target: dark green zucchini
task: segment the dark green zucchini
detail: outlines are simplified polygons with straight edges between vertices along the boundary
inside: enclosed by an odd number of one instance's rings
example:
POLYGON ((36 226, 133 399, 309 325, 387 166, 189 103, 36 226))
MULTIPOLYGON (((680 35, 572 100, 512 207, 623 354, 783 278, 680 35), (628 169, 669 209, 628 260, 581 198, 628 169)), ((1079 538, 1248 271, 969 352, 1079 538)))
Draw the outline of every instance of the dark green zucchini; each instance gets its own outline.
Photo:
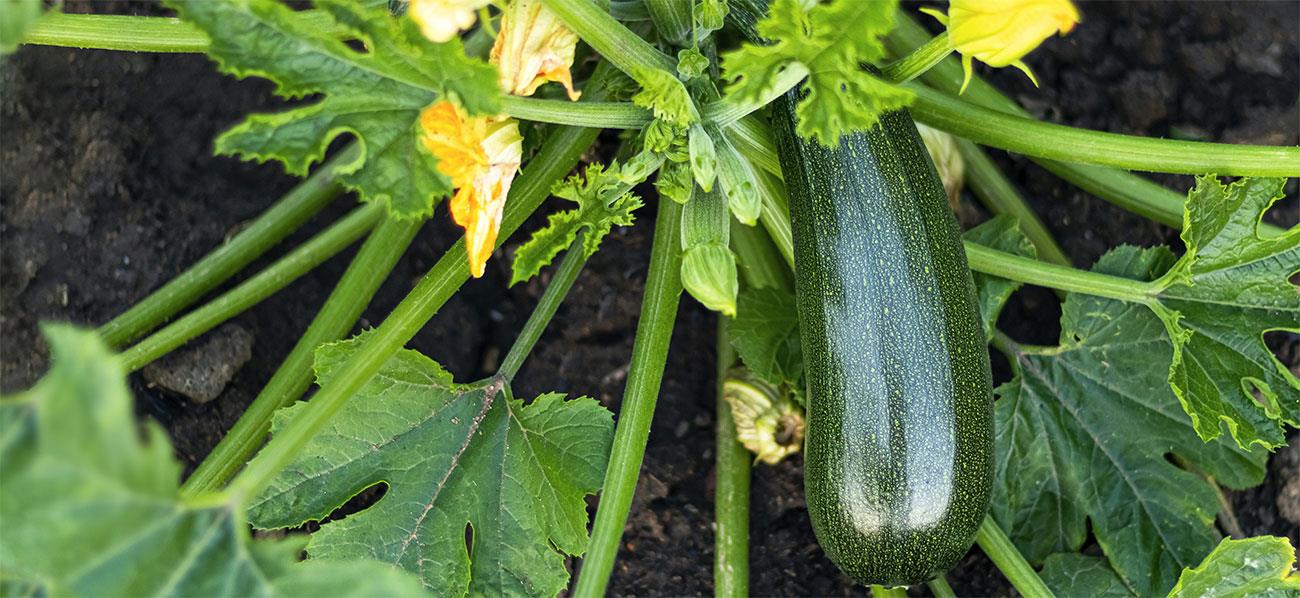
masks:
POLYGON ((795 248, 796 292, 809 401, 805 450, 805 495, 814 530, 828 557, 862 584, 909 585, 924 582, 944 572, 966 553, 988 508, 992 470, 993 425, 989 360, 976 305, 973 283, 946 195, 909 116, 901 111, 887 114, 873 130, 841 139, 839 148, 831 149, 795 137, 791 98, 776 113, 781 162, 790 199, 795 248))
MULTIPOLYGON (((828 148, 795 135, 797 96, 779 99, 772 115, 789 200, 794 235, 796 291, 809 400, 805 449, 805 494, 813 528, 827 556, 860 583, 894 586, 922 583, 950 569, 967 551, 988 508, 992 470, 993 422, 990 367, 972 279, 946 194, 908 113, 890 112, 870 131, 841 138, 839 148, 828 148)), ((733 10, 752 3, 732 2, 733 10)))

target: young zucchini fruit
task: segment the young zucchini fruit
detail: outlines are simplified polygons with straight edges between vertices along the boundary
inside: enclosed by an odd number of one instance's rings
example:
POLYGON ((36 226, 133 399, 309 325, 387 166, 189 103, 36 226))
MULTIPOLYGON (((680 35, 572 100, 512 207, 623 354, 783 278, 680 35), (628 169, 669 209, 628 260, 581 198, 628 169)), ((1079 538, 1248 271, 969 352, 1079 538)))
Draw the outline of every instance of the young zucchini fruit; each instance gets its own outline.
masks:
POLYGON ((797 301, 808 391, 805 467, 806 500, 815 533, 825 552, 841 569, 861 583, 900 586, 926 582, 953 566, 968 550, 989 505, 993 432, 990 366, 973 285, 955 221, 939 179, 909 115, 904 110, 887 114, 869 131, 843 137, 835 149, 796 136, 795 95, 779 100, 773 118, 789 200, 794 240, 797 301))

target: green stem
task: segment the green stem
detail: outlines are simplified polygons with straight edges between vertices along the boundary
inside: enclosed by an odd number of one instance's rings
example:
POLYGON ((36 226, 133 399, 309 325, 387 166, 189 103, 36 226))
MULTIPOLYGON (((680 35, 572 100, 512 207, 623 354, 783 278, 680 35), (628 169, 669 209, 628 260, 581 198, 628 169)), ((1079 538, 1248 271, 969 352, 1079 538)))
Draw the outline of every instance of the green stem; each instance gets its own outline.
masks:
POLYGON ((749 521, 751 454, 737 441, 735 426, 729 405, 723 398, 723 386, 729 369, 736 359, 727 334, 726 319, 719 317, 718 322, 716 384, 716 451, 715 522, 714 595, 719 598, 748 596, 749 558, 749 521))
POLYGON ((644 127, 651 121, 652 117, 649 111, 627 102, 571 102, 567 100, 547 100, 506 95, 501 98, 502 108, 505 113, 518 119, 557 124, 598 128, 637 129, 644 127))
POLYGON ((870 587, 873 598, 906 598, 907 594, 905 588, 888 588, 878 585, 872 585, 870 587))
POLYGON ((302 396, 312 383, 315 349, 321 345, 338 340, 349 332, 408 246, 424 221, 418 220, 401 220, 390 217, 381 222, 371 233, 307 329, 270 379, 234 425, 182 486, 183 495, 194 496, 219 490, 248 460, 265 441, 273 413, 302 396))
POLYGON ((982 144, 1028 155, 1057 160, 1112 166, 1135 170, 1188 174, 1214 173, 1237 176, 1300 176, 1300 147, 1256 146, 1150 138, 1087 130, 1033 120, 982 107, 915 83, 903 85, 917 95, 910 111, 920 122, 982 144))
POLYGON ((98 332, 108 345, 116 348, 135 340, 225 281, 282 240, 320 210, 341 191, 334 178, 339 165, 355 161, 359 148, 351 146, 331 159, 257 218, 249 226, 158 290, 99 328, 98 332))
POLYGON ((885 66, 882 70, 882 77, 895 84, 905 83, 924 73, 950 55, 954 49, 948 32, 944 31, 902 58, 885 66))
POLYGON ((582 245, 584 233, 580 232, 571 245, 538 303, 498 369, 498 374, 508 382, 512 381, 562 303, 589 257, 582 245))
POLYGON ((680 0, 645 0, 644 4, 648 11, 661 39, 678 46, 691 45, 690 35, 693 28, 692 2, 680 0))
POLYGON ((1091 295, 1144 304, 1150 304, 1160 288, 1156 282, 1144 282, 1082 270, 1041 261, 1000 251, 971 242, 964 242, 966 255, 971 269, 983 273, 1025 283, 1071 292, 1080 292, 1091 295))
POLYGON ((625 391, 620 411, 611 453, 590 542, 572 595, 581 598, 595 598, 604 595, 617 553, 639 475, 665 365, 682 287, 680 276, 681 255, 679 246, 681 206, 672 201, 660 200, 650 263, 625 391))
POLYGON ((579 36, 605 59, 622 71, 634 77, 634 72, 641 69, 661 69, 671 73, 676 73, 676 61, 634 33, 591 0, 543 0, 543 4, 560 18, 566 26, 579 36))
POLYGON ((795 62, 789 64, 774 80, 761 96, 746 101, 729 95, 707 105, 703 110, 703 117, 721 127, 728 126, 761 108, 783 95, 804 80, 810 72, 802 63, 795 62))
MULTIPOLYGON (((1139 214, 1175 228, 1181 228, 1184 196, 1126 171, 1093 165, 1058 162, 1030 155, 1032 160, 1080 188, 1122 208, 1139 214)), ((963 97, 969 102, 1017 116, 1029 117, 1029 113, 978 75, 974 75, 963 97)), ((901 55, 925 43, 931 35, 911 17, 899 10, 896 25, 885 40, 890 51, 896 55, 901 55)), ((957 94, 965 75, 957 58, 947 58, 925 73, 921 78, 928 84, 950 94, 957 94)), ((1261 229, 1280 235, 1280 229, 1266 224, 1261 229)))
POLYGON ((793 289, 792 268, 783 258, 769 233, 756 227, 747 226, 732 218, 731 225, 731 247, 737 257, 738 265, 746 283, 751 287, 793 289))
MULTIPOLYGON (((172 53, 205 53, 210 45, 209 38, 196 27, 177 18, 82 14, 68 14, 52 12, 37 22, 23 40, 25 44, 92 49, 172 53)), ((308 10, 295 13, 303 24, 314 29, 328 29, 340 35, 344 32, 324 11, 308 10)))
POLYGON ((1046 586, 1038 575, 991 517, 986 516, 976 535, 976 542, 1020 594, 1026 598, 1054 598, 1053 592, 1046 586))
MULTIPOLYGON (((364 350, 360 351, 341 366, 336 382, 320 389, 306 410, 268 443, 258 456, 232 481, 230 487, 235 500, 247 499, 260 491, 329 420, 437 311, 470 277, 463 238, 451 247, 373 333, 364 350)), ((564 128, 551 133, 538 155, 529 162, 511 187, 497 243, 502 244, 535 211, 549 194, 550 187, 572 168, 599 133, 598 129, 564 128)), ((604 68, 599 66, 593 79, 599 83, 604 80, 604 68)))
POLYGON ((934 598, 957 598, 955 593, 944 576, 942 575, 926 583, 929 588, 934 598))
POLYGON ((128 372, 136 370, 265 299, 345 248, 371 229, 384 213, 385 207, 377 203, 371 203, 357 208, 350 214, 245 282, 142 340, 121 354, 121 363, 128 372))
POLYGON ((1042 222, 1011 183, 983 150, 968 140, 956 138, 956 147, 966 166, 966 179, 975 194, 989 210, 996 214, 1007 214, 1017 219, 1021 229, 1038 251, 1038 255, 1046 261, 1062 265, 1070 265, 1070 261, 1042 222))

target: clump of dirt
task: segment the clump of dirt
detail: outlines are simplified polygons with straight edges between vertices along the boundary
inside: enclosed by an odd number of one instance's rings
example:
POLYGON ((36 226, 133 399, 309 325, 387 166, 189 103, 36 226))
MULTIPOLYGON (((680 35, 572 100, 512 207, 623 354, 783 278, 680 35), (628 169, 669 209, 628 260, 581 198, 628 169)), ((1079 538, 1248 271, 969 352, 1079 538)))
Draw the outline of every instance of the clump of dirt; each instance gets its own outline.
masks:
MULTIPOLYGON (((273 164, 262 166, 211 156, 212 138, 250 112, 280 108, 269 83, 221 77, 204 57, 24 48, 6 62, 0 80, 5 143, 0 145, 0 320, 0 385, 6 393, 29 386, 45 368, 45 350, 36 326, 41 320, 64 320, 92 326, 105 322, 186 268, 296 183, 273 164)), ((1300 127, 1294 91, 1300 86, 1299 7, 1293 3, 1166 2, 1162 3, 1080 3, 1084 21, 1069 37, 1052 39, 1027 59, 1043 85, 1036 89, 1014 70, 985 73, 1038 116, 1050 121, 1114 132, 1249 143, 1295 144, 1300 127)), ((642 474, 610 590, 615 595, 694 595, 711 593, 715 318, 691 300, 683 299, 642 474)), ((637 226, 613 232, 590 262, 516 381, 518 396, 553 391, 593 396, 614 410, 619 407, 638 316, 653 228, 653 206, 642 209, 637 226)), ((346 266, 352 252, 339 255, 233 321, 252 335, 251 356, 213 400, 199 405, 131 377, 140 412, 164 424, 189 469, 208 453, 278 366, 346 266)), ((863 595, 820 553, 802 499, 802 461, 797 457, 776 466, 755 466, 751 520, 751 590, 758 595, 863 595)), ((508 257, 521 240, 516 238, 490 262, 487 277, 468 283, 408 345, 435 358, 463 381, 491 372, 541 294, 548 276, 509 289, 508 257)), ((992 153, 1077 264, 1084 267, 1115 245, 1178 243, 1177 234, 1074 189, 1021 157, 992 153)), ((377 325, 459 234, 441 207, 366 310, 357 330, 377 325)), ((1229 496, 1246 533, 1298 534, 1283 502, 1295 465, 1276 457, 1265 485, 1229 496)), ((1007 333, 1025 342, 1055 344, 1060 303, 1051 292, 1028 288, 1015 296, 1000 321, 1007 333)), ((1012 591, 979 550, 973 550, 948 578, 962 595, 1010 595, 1012 591)), ((344 197, 283 245, 297 244, 343 214, 354 200, 344 197)), ((158 13, 153 3, 68 3, 74 11, 158 13)), ((1296 184, 1290 183, 1289 199, 1269 213, 1270 220, 1287 225, 1297 221, 1296 184)), ((1171 189, 1188 189, 1191 177, 1155 176, 1171 189)), ((254 273, 275 258, 271 255, 249 268, 254 273)), ((544 221, 540 214, 524 228, 532 231, 544 221)))

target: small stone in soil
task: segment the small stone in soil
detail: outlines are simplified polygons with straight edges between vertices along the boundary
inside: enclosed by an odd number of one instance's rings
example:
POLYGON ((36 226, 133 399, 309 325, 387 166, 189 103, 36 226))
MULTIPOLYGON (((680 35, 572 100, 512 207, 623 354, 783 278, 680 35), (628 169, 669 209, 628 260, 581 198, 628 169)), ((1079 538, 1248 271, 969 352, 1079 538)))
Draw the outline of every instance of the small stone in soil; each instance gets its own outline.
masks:
POLYGON ((228 323, 201 337, 197 342, 177 349, 145 367, 142 373, 148 383, 181 395, 196 403, 206 403, 218 397, 241 367, 251 358, 254 334, 237 323, 228 323))

